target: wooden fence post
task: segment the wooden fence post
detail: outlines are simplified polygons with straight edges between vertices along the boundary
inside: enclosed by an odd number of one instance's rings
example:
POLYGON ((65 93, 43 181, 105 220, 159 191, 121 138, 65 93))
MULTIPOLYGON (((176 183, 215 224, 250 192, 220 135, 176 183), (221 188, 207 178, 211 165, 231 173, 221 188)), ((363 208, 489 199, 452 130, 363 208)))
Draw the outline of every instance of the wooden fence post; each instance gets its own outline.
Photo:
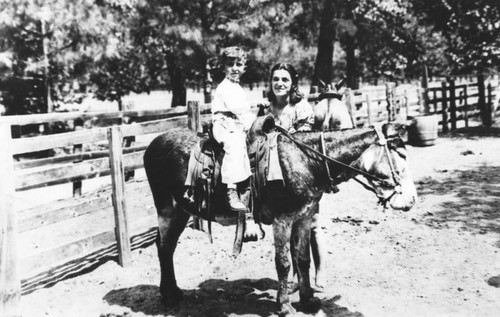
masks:
POLYGON ((368 126, 372 126, 371 115, 372 117, 371 113, 372 109, 371 108, 371 99, 369 93, 366 93, 366 98, 367 112, 368 122, 368 126))
POLYGON ((201 132, 201 128, 200 113, 199 105, 197 101, 189 101, 188 100, 187 105, 187 106, 188 128, 196 132, 201 132))
MULTIPOLYGON (((431 90, 433 91, 433 103, 434 113, 438 113, 437 108, 438 105, 436 100, 437 98, 437 86, 436 89, 431 90)), ((430 110, 430 106, 429 104, 429 108, 430 110)))
POLYGON ((448 130, 448 111, 447 100, 448 102, 447 95, 447 85, 445 81, 443 81, 441 87, 442 85, 441 94, 441 99, 442 105, 441 109, 442 113, 442 132, 447 134, 448 130))
POLYGON ((20 316, 19 307, 21 288, 21 284, 19 276, 18 267, 17 232, 17 221, 15 212, 13 208, 12 198, 15 191, 14 183, 14 174, 12 153, 10 148, 11 142, 11 131, 10 124, 4 123, 0 123, 0 143, 2 146, 0 153, 0 316, 11 317, 16 316, 20 316))
MULTIPOLYGON (((123 138, 123 147, 126 148, 131 147, 133 146, 135 141, 136 141, 136 136, 132 135, 133 136, 128 136, 123 138)), ((132 170, 125 173, 124 181, 126 182, 134 179, 135 175, 135 170, 132 170)), ((121 124, 133 124, 132 119, 133 118, 127 117, 123 117, 122 120, 121 124)))
POLYGON ((453 79, 449 79, 449 105, 450 113, 451 127, 451 131, 452 131, 456 130, 457 126, 456 120, 457 122, 456 106, 455 83, 453 79))
POLYGON ((125 193, 124 170, 123 166, 122 143, 123 138, 122 131, 120 126, 115 126, 108 128, 108 136, 110 155, 110 164, 112 184, 112 197, 115 219, 115 231, 118 248, 118 261, 121 266, 126 267, 131 264, 131 253, 130 238, 128 228, 128 223, 126 210, 125 193))
MULTIPOLYGON (((77 181, 73 182, 73 197, 81 197, 82 193, 82 181, 77 181)), ((82 144, 75 144, 73 147, 73 154, 82 153, 82 144)), ((81 162, 81 160, 76 160, 72 163, 77 163, 81 162)))
POLYGON ((422 95, 421 100, 423 108, 424 114, 426 115, 430 114, 429 100, 428 93, 428 70, 426 65, 424 65, 423 75, 421 85, 422 89, 421 94, 422 95))
MULTIPOLYGON (((82 193, 82 181, 77 181, 73 182, 73 197, 81 197, 82 193)), ((74 120, 74 131, 82 131, 84 127, 84 123, 83 120, 74 120)), ((78 153, 82 153, 83 145, 84 144, 77 144, 73 145, 73 152, 74 154, 78 153)), ((73 163, 77 163, 81 162, 81 160, 77 160, 73 163)))
MULTIPOLYGON (((197 101, 188 101, 187 106, 188 128, 196 132, 201 132, 200 110, 199 105, 197 101)), ((192 228, 197 230, 204 231, 205 226, 202 218, 193 216, 193 222, 191 226, 192 228)))
POLYGON ((464 85, 463 96, 464 100, 463 105, 464 113, 465 127, 468 127, 468 97, 467 84, 464 85))
POLYGON ((388 122, 392 122, 395 121, 396 113, 395 115, 394 95, 394 90, 393 83, 387 81, 386 86, 386 98, 387 104, 388 118, 388 122))
POLYGON ((480 111, 481 117, 483 124, 487 126, 488 120, 486 112, 485 88, 484 76, 483 74, 479 74, 477 77, 478 85, 478 104, 480 111))

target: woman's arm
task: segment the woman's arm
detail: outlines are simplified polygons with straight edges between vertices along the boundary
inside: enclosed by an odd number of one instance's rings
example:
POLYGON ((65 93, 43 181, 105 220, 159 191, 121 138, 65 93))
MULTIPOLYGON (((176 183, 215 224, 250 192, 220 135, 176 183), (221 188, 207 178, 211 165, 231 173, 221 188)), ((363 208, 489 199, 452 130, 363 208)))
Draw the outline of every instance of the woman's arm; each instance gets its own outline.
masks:
POLYGON ((300 132, 301 131, 311 131, 314 123, 314 112, 312 107, 306 99, 302 99, 300 102, 295 105, 296 111, 296 120, 293 125, 296 131, 300 132))

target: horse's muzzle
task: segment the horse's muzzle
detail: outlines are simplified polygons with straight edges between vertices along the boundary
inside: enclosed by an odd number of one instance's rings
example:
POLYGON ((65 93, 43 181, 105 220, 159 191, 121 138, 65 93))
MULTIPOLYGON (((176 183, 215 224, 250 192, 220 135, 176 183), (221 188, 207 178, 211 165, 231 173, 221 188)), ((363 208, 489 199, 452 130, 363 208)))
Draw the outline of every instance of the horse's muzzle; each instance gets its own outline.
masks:
POLYGON ((391 207, 392 208, 396 210, 407 211, 408 211, 415 205, 416 199, 416 194, 402 192, 396 194, 390 199, 389 203, 391 207))

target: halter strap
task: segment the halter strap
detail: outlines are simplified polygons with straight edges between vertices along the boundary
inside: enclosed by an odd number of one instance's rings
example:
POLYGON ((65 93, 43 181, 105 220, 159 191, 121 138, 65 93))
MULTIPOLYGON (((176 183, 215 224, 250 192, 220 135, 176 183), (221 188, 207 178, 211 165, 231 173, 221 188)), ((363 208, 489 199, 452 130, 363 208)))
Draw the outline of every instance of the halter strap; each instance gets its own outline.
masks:
MULTIPOLYGON (((322 153, 322 154, 326 156, 326 148, 324 140, 324 133, 322 132, 320 132, 320 142, 322 153)), ((327 173, 329 179, 331 179, 331 175, 329 167, 326 161, 325 160, 325 165, 327 173)))
POLYGON ((385 137, 379 126, 375 126, 374 129, 378 137, 378 141, 379 145, 383 147, 387 157, 391 175, 395 184, 399 186, 400 182, 394 166, 392 160, 391 161, 390 151, 388 147, 388 141, 385 137))

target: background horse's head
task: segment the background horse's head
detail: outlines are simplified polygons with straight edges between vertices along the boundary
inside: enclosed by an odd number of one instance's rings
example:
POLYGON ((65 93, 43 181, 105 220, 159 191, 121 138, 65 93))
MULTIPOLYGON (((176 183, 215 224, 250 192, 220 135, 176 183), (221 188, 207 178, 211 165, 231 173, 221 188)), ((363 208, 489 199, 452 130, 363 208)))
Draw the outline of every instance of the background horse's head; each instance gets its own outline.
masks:
POLYGON ((319 131, 333 131, 337 130, 353 128, 354 126, 346 104, 342 101, 338 99, 334 98, 327 98, 322 100, 313 107, 314 113, 314 124, 313 129, 319 131))
POLYGON ((415 203, 417 195, 415 185, 407 161, 407 150, 403 141, 400 136, 401 126, 397 126, 393 124, 384 124, 379 132, 378 141, 370 146, 353 165, 363 171, 374 176, 373 178, 367 176, 367 180, 382 203, 388 203, 394 209, 407 211, 411 209, 415 203))

